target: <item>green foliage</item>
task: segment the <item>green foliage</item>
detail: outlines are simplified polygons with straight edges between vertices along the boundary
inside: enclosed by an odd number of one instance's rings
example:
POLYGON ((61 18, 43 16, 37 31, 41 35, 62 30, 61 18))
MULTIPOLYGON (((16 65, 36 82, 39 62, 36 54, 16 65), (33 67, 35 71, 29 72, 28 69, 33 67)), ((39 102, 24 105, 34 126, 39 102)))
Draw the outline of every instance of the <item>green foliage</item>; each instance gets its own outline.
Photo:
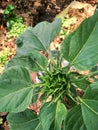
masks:
POLYGON ((75 24, 76 22, 76 17, 69 18, 63 17, 62 20, 62 27, 60 33, 60 37, 64 39, 66 35, 67 36, 70 32, 70 29, 71 25, 75 24))
POLYGON ((3 119, 1 117, 0 120, 0 126, 3 122, 3 119))
POLYGON ((98 13, 89 18, 82 22, 79 28, 65 38, 61 45, 60 50, 50 51, 50 44, 59 33, 61 29, 62 23, 61 19, 57 19, 51 23, 46 22, 42 22, 32 28, 28 28, 23 34, 18 37, 16 42, 17 46, 16 55, 13 59, 12 58, 6 66, 4 73, 0 77, 0 105, 0 112, 9 112, 7 119, 11 130, 73 130, 97 130, 98 126, 98 81, 96 78, 96 82, 90 82, 90 78, 95 79, 95 77, 98 73, 98 71, 95 67, 98 63, 98 36, 97 38, 98 30, 98 13), (28 107, 31 103, 36 101, 40 94, 41 95, 40 99, 41 107, 39 113, 36 113, 28 109, 28 107), (31 72, 36 70, 38 80, 39 82, 34 83, 31 78, 31 72), (89 69, 89 74, 82 74, 81 70, 85 71, 89 69), (67 59, 67 64, 65 63, 67 59), (47 57, 44 55, 47 54, 47 57))
POLYGON ((11 5, 8 5, 4 11, 4 14, 6 15, 10 15, 14 12, 12 11, 16 8, 14 6, 10 4, 11 5))
POLYGON ((12 23, 12 27, 11 28, 7 34, 7 38, 16 37, 17 37, 21 34, 26 30, 26 25, 23 24, 23 21, 20 21, 21 17, 20 19, 19 17, 17 23, 16 21, 12 23))
POLYGON ((8 60, 7 59, 9 55, 9 50, 3 50, 5 51, 1 51, 0 54, 0 65, 5 65, 6 64, 8 60))
POLYGON ((18 17, 15 12, 15 7, 12 5, 8 5, 4 10, 4 14, 5 20, 7 24, 7 27, 9 31, 7 34, 8 39, 9 38, 13 37, 17 37, 26 30, 26 27, 23 23, 23 18, 22 17, 18 17))
POLYGON ((97 15, 96 13, 95 17, 92 18, 92 17, 86 20, 81 24, 79 28, 63 41, 63 45, 62 43, 61 48, 62 53, 65 58, 66 59, 70 62, 71 66, 75 66, 78 69, 85 70, 90 69, 95 65, 97 64, 97 60, 94 59, 97 59, 97 52, 96 50, 98 42, 97 44, 98 36, 97 38, 95 34, 96 34, 98 29, 97 22, 97 15), (81 34, 81 38, 80 36, 81 34), (90 60, 91 59, 93 60, 90 60))

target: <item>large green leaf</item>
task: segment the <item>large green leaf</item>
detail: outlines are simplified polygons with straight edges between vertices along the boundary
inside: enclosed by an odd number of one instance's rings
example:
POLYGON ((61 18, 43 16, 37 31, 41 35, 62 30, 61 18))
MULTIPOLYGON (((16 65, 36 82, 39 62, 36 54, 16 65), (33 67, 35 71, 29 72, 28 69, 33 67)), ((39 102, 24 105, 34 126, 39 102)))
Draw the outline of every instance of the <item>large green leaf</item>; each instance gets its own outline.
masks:
POLYGON ((61 24, 61 19, 57 19, 51 23, 46 22, 42 22, 38 24, 33 28, 32 27, 27 29, 21 36, 19 36, 16 42, 19 48, 17 48, 17 54, 21 55, 22 54, 27 54, 33 51, 33 50, 37 50, 42 51, 40 50, 47 51, 49 48, 50 44, 58 34, 60 31, 62 23, 61 24))
POLYGON ((10 130, 44 130, 42 129, 41 128, 41 127, 39 123, 39 119, 37 115, 32 111, 27 109, 28 110, 26 110, 23 112, 12 114, 14 113, 9 114, 7 118, 10 128, 10 130))
POLYGON ((46 22, 42 22, 38 24, 34 27, 32 31, 33 31, 34 34, 38 37, 45 47, 47 50, 49 48, 50 44, 58 34, 60 32, 62 24, 62 20, 60 19, 55 19, 52 23, 46 22))
POLYGON ((90 69, 95 65, 98 63, 98 36, 97 38, 98 30, 98 11, 95 15, 89 18, 82 22, 78 29, 76 30, 70 35, 65 39, 61 45, 61 51, 63 55, 65 58, 66 59, 70 62, 71 66, 73 65, 74 66, 78 69, 84 70, 86 69, 90 69))
POLYGON ((8 120, 11 130, 61 130, 62 126, 62 123, 64 120, 67 112, 65 107, 62 103, 58 102, 59 103, 53 102, 51 103, 44 103, 46 104, 42 107, 40 112, 38 116, 31 111, 30 110, 26 110, 26 111, 14 114, 9 114, 7 120, 8 118, 8 120), (52 129, 50 129, 52 122, 53 124, 53 125, 52 129))
POLYGON ((94 82, 96 83, 91 84, 87 89, 83 97, 84 98, 81 107, 82 105, 82 111, 83 119, 87 128, 87 130, 97 130, 98 128, 98 82, 94 82))
POLYGON ((45 104, 41 110, 39 117, 40 115, 40 119, 43 130, 61 130, 62 124, 63 120, 64 121, 67 111, 64 105, 65 104, 63 104, 59 102, 55 103, 57 102, 51 102, 53 103, 49 103, 45 104), (52 128, 50 128, 51 126, 52 124, 52 128))
POLYGON ((85 124, 88 130, 90 130, 97 129, 98 127, 98 82, 94 82, 96 83, 91 84, 87 89, 83 97, 84 98, 83 102, 81 106, 82 106, 82 113, 85 124))
POLYGON ((83 119, 85 123, 87 130, 97 130, 98 128, 98 101, 90 100, 85 99, 82 104, 81 107, 82 105, 82 111, 83 119))
POLYGON ((67 115, 65 122, 65 130, 97 130, 98 126, 98 102, 93 100, 88 100, 86 99, 82 101, 81 105, 78 105, 70 110, 67 115))
POLYGON ((97 130, 98 126, 98 102, 92 100, 88 100, 86 99, 80 104, 82 105, 79 105, 71 109, 67 115, 67 117, 65 123, 65 130, 97 130))
POLYGON ((27 55, 17 56, 17 55, 12 59, 8 62, 10 63, 8 63, 6 68, 13 66, 17 66, 16 65, 21 67, 25 67, 33 71, 39 71, 44 69, 45 68, 46 68, 48 61, 46 57, 42 55, 38 52, 37 51, 33 51, 33 52, 27 55))
POLYGON ((31 81, 30 75, 27 69, 26 68, 12 67, 11 67, 0 76, 0 104, 3 104, 1 105, 0 106, 0 111, 3 112, 16 112, 14 113, 19 112, 25 110, 31 102, 32 98, 33 88, 32 79, 31 81))
POLYGON ((31 83, 32 81, 32 80, 30 76, 29 72, 26 68, 15 66, 8 68, 8 70, 5 70, 3 74, 1 75, 0 76, 0 81, 8 79, 6 80, 9 80, 15 79, 25 81, 31 83))
POLYGON ((81 109, 81 106, 79 105, 77 106, 76 106, 69 111, 66 118, 65 123, 65 130, 87 130, 85 124, 83 120, 81 109))
POLYGON ((70 110, 67 115, 67 117, 65 123, 65 130, 97 130, 98 126, 98 82, 95 83, 91 85, 87 88, 85 93, 83 97, 85 99, 80 99, 79 97, 80 103, 81 101, 80 105, 78 105, 70 110))

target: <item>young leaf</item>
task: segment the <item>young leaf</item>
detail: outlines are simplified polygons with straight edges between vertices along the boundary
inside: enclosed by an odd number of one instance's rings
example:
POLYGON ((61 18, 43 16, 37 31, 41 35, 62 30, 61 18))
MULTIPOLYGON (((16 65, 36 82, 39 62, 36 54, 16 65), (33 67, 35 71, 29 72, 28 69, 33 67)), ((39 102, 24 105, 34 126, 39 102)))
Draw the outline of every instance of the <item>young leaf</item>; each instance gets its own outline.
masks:
POLYGON ((26 110, 22 112, 13 114, 14 113, 10 113, 7 118, 10 128, 10 130, 44 130, 42 129, 41 128, 41 127, 39 123, 39 119, 37 115, 32 111, 27 109, 28 110, 26 110))
POLYGON ((13 69, 13 67, 9 69, 3 73, 0 77, 0 104, 3 104, 0 107, 0 111, 3 112, 16 112, 14 113, 19 112, 25 110, 31 102, 32 98, 33 89, 32 85, 32 81, 30 77, 30 75, 27 69, 25 68, 14 67, 13 69))
POLYGON ((20 48, 17 48, 17 54, 21 55, 22 54, 28 54, 28 52, 30 53, 34 50, 43 51, 41 50, 46 51, 49 49, 50 44, 58 34, 60 32, 61 26, 62 22, 61 24, 61 19, 57 19, 51 23, 46 22, 42 22, 38 24, 33 28, 28 28, 22 35, 18 37, 17 42, 16 40, 17 46, 20 48))
POLYGON ((98 37, 96 36, 98 32, 98 11, 95 15, 83 21, 77 30, 75 30, 72 34, 67 37, 61 45, 61 51, 64 57, 69 61, 71 65, 76 67, 78 69, 83 70, 90 69, 98 63, 97 58, 98 60, 98 44, 97 40, 98 42, 98 37))

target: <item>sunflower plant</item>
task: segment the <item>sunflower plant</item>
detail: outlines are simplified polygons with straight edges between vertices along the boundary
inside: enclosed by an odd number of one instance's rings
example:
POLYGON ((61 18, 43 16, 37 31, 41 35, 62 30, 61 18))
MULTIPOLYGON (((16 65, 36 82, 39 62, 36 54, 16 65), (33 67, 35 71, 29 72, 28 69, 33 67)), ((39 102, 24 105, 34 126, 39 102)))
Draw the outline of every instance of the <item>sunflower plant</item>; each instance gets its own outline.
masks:
POLYGON ((25 32, 18 37, 16 41, 17 47, 16 54, 13 59, 11 59, 5 67, 5 71, 0 77, 0 111, 9 113, 7 117, 8 122, 11 130, 98 130, 98 82, 97 78, 98 70, 97 63, 98 65, 98 13, 96 13, 92 16, 82 22, 78 28, 72 33, 65 38, 62 42, 59 50, 51 50, 50 47, 51 42, 55 39, 59 33, 61 29, 62 24, 61 19, 55 19, 52 23, 46 22, 42 22, 33 27, 28 28, 25 32), (33 103, 36 103, 40 94, 40 110, 37 112, 28 109, 28 106, 33 103), (37 82, 33 82, 31 76, 31 72, 36 72, 37 76, 37 82))

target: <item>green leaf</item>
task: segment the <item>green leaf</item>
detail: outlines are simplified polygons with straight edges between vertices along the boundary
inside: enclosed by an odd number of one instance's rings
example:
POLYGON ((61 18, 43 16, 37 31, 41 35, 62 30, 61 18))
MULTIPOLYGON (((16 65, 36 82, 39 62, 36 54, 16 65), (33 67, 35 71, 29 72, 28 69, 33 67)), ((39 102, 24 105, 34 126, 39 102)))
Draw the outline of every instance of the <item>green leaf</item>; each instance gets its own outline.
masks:
POLYGON ((10 80, 14 79, 21 80, 28 82, 30 82, 31 84, 32 80, 33 79, 31 79, 29 71, 25 68, 16 66, 8 68, 8 70, 5 70, 3 74, 1 75, 0 76, 0 81, 7 79, 8 80, 9 79, 10 80))
POLYGON ((40 114, 39 114, 42 127, 42 130, 49 130, 50 127, 54 119, 55 115, 56 105, 58 105, 54 102, 50 103, 45 103, 45 104, 41 109, 40 114), (44 117, 44 118, 43 119, 43 117, 44 117))
POLYGON ((81 98, 80 102, 81 100, 81 104, 76 106, 69 111, 66 118, 65 123, 65 130, 97 130, 98 126, 98 101, 86 99, 82 100, 81 98))
MULTIPOLYGON (((33 91, 32 102, 32 103, 36 103, 36 102, 39 98, 39 94, 41 91, 41 89, 39 85, 38 87, 34 87, 33 91)), ((40 99, 40 101, 41 101, 41 100, 40 99)))
POLYGON ((51 103, 47 103, 42 107, 40 112, 38 116, 30 110, 26 110, 23 112, 18 113, 14 114, 9 114, 7 120, 8 118, 9 125, 11 129, 12 130, 32 130, 30 129, 35 130, 50 130, 50 127, 52 123, 54 123, 53 128, 53 130, 61 130, 62 124, 63 120, 64 121, 66 115, 66 111, 67 112, 65 107, 62 103, 58 102, 58 103, 53 102, 51 103))
POLYGON ((82 111, 83 119, 85 123, 87 130, 97 130, 98 128, 98 101, 90 100, 85 99, 82 104, 81 107, 82 105, 82 111))
POLYGON ((60 50, 65 59, 69 61, 70 60, 69 57, 69 50, 70 52, 69 48, 70 50, 70 45, 71 39, 75 32, 74 30, 74 32, 67 36, 62 42, 61 47, 60 45, 60 50))
POLYGON ((22 54, 26 54, 30 53, 34 50, 43 51, 41 50, 46 51, 49 49, 50 44, 58 34, 60 32, 61 26, 62 22, 61 24, 61 19, 57 19, 51 23, 46 22, 42 22, 38 24, 33 28, 32 27, 27 29, 22 35, 18 37, 17 42, 16 40, 17 46, 20 48, 17 48, 17 54, 22 55, 22 54))
POLYGON ((76 83, 77 87, 83 90, 87 90, 86 89, 90 83, 89 81, 85 79, 81 79, 81 81, 79 81, 79 78, 76 82, 75 80, 75 85, 76 83))
POLYGON ((19 112, 25 110, 31 102, 32 98, 33 88, 32 83, 32 79, 31 81, 30 75, 27 69, 25 68, 13 67, 15 68, 11 67, 0 76, 0 104, 3 104, 1 105, 0 106, 0 111, 3 112, 16 112, 14 113, 19 112))
POLYGON ((40 119, 43 130, 50 130, 51 125, 52 125, 52 129, 55 130, 61 130, 62 124, 63 120, 64 121, 67 111, 65 107, 62 103, 59 102, 55 103, 57 102, 53 102, 49 103, 46 103, 42 108, 39 115, 40 117, 40 119))
POLYGON ((70 62, 71 66, 75 66, 78 69, 83 70, 90 69, 98 63, 98 50, 97 52, 98 48, 98 39, 97 35, 98 31, 98 11, 95 15, 83 21, 77 30, 75 30, 72 34, 67 37, 61 45, 61 51, 63 55, 65 58, 66 59, 70 62))
POLYGON ((10 15, 8 14, 12 13, 12 11, 16 8, 14 6, 10 4, 11 5, 8 5, 4 10, 4 14, 6 15, 10 15))
POLYGON ((65 122, 65 130, 87 130, 84 122, 83 121, 82 112, 81 111, 81 107, 82 106, 78 105, 74 107, 68 112, 65 122))
POLYGON ((25 67, 31 70, 32 71, 39 71, 45 69, 43 68, 47 68, 46 67, 48 63, 48 62, 47 58, 38 52, 37 51, 33 51, 33 52, 27 55, 17 56, 17 55, 12 59, 10 60, 6 67, 7 68, 12 66, 16 66, 16 65, 20 67, 25 67))
POLYGON ((54 128, 54 130, 61 130, 61 129, 63 126, 63 124, 62 124, 66 116, 67 112, 67 111, 63 103, 58 102, 55 115, 54 128))
POLYGON ((87 130, 97 130, 98 126, 98 82, 94 82, 96 83, 91 84, 87 89, 83 97, 84 98, 81 107, 82 105, 82 111, 83 119, 87 128, 87 130))
POLYGON ((50 45, 50 44, 58 34, 60 32, 62 24, 62 22, 60 18, 56 19, 51 23, 47 22, 42 22, 36 25, 33 29, 33 33, 38 37, 45 47, 46 48, 48 49, 50 45))
POLYGON ((39 119, 37 115, 32 111, 27 109, 28 110, 26 110, 23 112, 12 114, 14 113, 9 114, 7 118, 10 128, 10 130, 42 130, 40 124, 39 123, 39 119))
POLYGON ((91 99, 96 100, 98 101, 98 81, 92 84, 87 88, 85 93, 83 97, 85 99, 89 99, 93 100, 91 99))
POLYGON ((86 75, 82 75, 76 72, 72 72, 72 74, 71 72, 69 76, 70 78, 71 83, 75 88, 79 88, 83 90, 86 90, 90 83, 88 79, 86 79, 88 78, 84 76, 86 75))

